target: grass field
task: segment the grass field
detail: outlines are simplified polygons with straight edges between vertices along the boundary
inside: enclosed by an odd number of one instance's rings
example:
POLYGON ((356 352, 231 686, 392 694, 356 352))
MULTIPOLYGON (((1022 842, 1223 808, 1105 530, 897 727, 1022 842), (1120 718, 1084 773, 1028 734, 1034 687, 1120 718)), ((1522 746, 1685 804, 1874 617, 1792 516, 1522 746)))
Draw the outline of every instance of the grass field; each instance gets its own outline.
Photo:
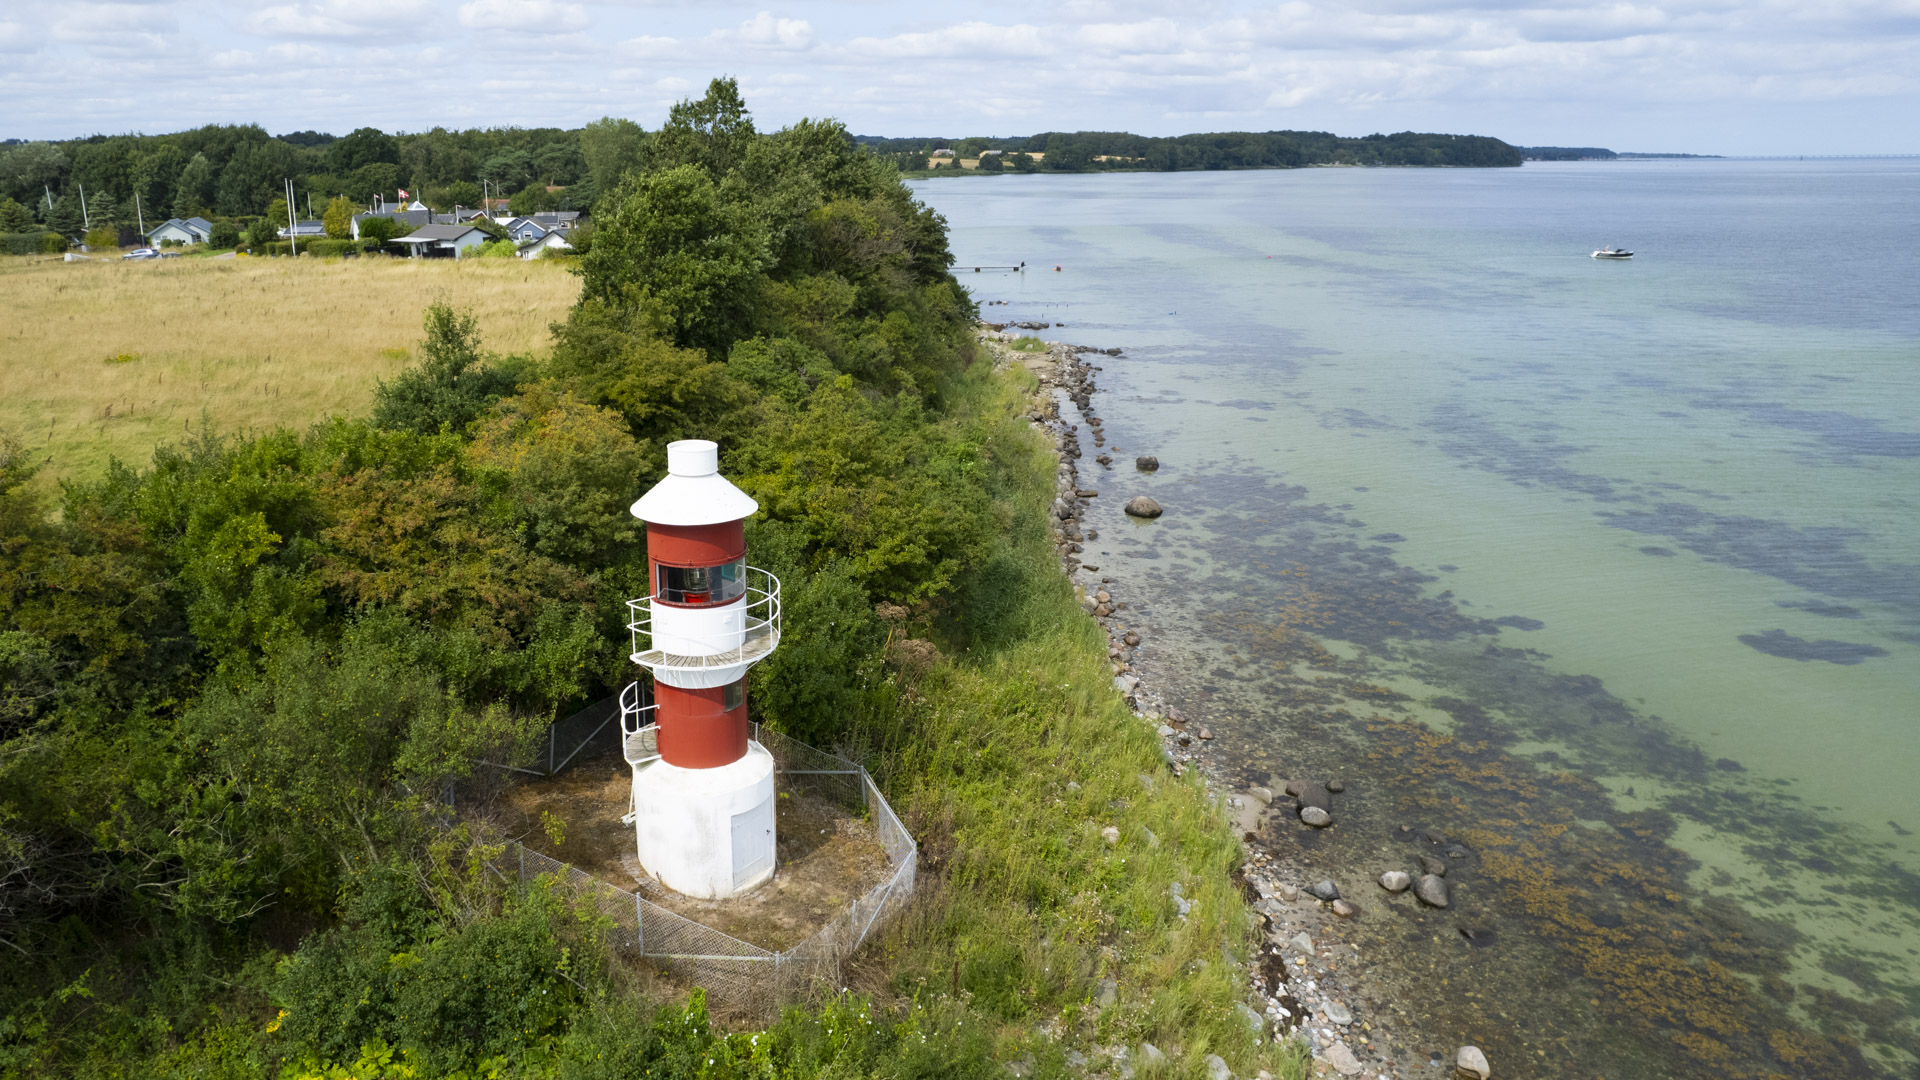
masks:
POLYGON ((23 440, 43 463, 43 479, 98 476, 112 457, 143 466, 155 446, 180 439, 207 422, 219 433, 305 425, 331 414, 353 414, 367 408, 375 383, 411 363, 422 334, 421 313, 437 297, 474 310, 489 351, 545 353, 550 329, 577 297, 578 281, 561 263, 513 260, 400 260, 186 259, 136 263, 0 258, 0 428, 23 440))

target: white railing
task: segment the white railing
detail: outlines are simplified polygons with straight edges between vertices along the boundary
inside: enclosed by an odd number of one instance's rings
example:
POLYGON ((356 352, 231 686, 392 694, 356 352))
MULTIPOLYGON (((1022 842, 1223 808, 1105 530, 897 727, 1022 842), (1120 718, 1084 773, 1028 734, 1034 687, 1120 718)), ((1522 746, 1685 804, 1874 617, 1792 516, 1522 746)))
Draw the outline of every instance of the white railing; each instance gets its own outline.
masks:
POLYGON ((655 640, 657 595, 629 601, 632 656, 636 663, 651 668, 713 668, 755 662, 767 655, 778 644, 781 633, 780 580, 764 570, 748 566, 744 604, 712 608, 690 608, 661 604, 660 611, 672 610, 675 625, 670 635, 662 625, 659 642, 655 640), (701 616, 726 615, 704 627, 698 625, 701 616))

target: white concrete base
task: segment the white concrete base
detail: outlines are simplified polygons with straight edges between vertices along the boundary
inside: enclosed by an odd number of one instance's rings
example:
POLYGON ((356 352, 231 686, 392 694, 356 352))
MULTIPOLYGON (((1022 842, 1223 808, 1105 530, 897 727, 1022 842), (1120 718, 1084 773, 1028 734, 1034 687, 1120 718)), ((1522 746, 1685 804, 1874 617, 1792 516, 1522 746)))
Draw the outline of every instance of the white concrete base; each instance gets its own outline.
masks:
POLYGON ((772 878, 775 867, 775 795, 773 758, 759 743, 750 741, 746 755, 738 761, 712 769, 687 769, 659 761, 634 769, 633 791, 639 862, 654 879, 682 894, 700 898, 722 898, 745 892, 772 878))

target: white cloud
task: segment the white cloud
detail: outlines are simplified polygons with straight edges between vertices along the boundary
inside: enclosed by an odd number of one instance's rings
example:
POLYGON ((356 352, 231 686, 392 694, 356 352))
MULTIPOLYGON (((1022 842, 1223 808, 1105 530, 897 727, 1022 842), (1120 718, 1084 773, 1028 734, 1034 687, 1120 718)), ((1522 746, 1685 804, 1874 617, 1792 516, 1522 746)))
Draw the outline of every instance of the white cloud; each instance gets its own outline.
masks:
POLYGON ((814 43, 813 29, 807 21, 774 17, 770 12, 762 11, 730 32, 716 32, 715 39, 788 50, 804 50, 814 43))
POLYGON ((382 35, 417 35, 432 16, 432 6, 425 0, 319 0, 319 2, 276 5, 259 10, 245 20, 245 28, 256 35, 270 37, 368 38, 382 35))
POLYGON ((471 0, 459 7, 459 22, 470 28, 546 34, 569 32, 584 28, 589 21, 583 4, 561 2, 557 0, 471 0))

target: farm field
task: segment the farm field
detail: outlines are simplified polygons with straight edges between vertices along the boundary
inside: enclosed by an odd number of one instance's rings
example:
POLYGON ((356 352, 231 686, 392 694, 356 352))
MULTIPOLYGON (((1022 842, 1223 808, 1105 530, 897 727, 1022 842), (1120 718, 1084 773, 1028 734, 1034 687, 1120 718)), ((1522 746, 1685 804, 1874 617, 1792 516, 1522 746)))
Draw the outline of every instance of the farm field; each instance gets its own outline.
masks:
POLYGON ((578 294, 578 278, 557 262, 509 260, 401 260, 185 259, 138 263, 0 259, 0 429, 20 439, 42 464, 42 481, 100 476, 112 458, 144 466, 155 447, 196 433, 204 422, 220 433, 306 426, 331 414, 354 414, 369 406, 374 385, 413 362, 425 307, 437 298, 474 311, 489 351, 546 353, 552 323, 562 319, 578 294))

